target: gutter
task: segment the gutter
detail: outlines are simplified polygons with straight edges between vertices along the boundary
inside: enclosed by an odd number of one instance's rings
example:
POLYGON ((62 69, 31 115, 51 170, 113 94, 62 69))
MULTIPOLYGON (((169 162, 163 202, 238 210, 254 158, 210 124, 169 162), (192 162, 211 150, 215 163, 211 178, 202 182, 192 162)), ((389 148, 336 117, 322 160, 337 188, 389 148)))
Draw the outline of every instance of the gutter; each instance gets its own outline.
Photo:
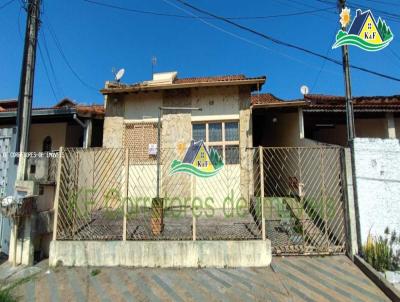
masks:
POLYGON ((283 103, 279 103, 275 104, 274 103, 266 104, 255 104, 251 106, 253 109, 264 108, 277 108, 296 107, 303 107, 308 105, 307 103, 303 102, 281 102, 283 103))
MULTIPOLYGON (((32 117, 39 116, 49 116, 75 114, 77 109, 73 108, 62 108, 60 109, 33 109, 32 112, 32 117)), ((0 112, 0 118, 5 118, 16 117, 17 115, 17 111, 6 111, 4 112, 0 112)))
POLYGON ((92 120, 90 119, 86 120, 85 123, 83 122, 78 118, 76 113, 74 113, 73 118, 84 130, 84 137, 83 148, 89 148, 91 144, 92 128, 92 120))

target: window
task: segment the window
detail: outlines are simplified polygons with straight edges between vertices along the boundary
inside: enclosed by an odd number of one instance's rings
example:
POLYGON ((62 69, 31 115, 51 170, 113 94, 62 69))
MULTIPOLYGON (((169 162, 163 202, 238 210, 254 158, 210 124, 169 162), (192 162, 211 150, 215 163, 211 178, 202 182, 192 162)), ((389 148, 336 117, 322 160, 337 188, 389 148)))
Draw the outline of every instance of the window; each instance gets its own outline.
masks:
POLYGON ((229 121, 225 122, 206 122, 194 123, 192 126, 192 138, 196 141, 203 140, 208 148, 212 148, 216 150, 221 156, 226 164, 231 165, 239 163, 240 156, 239 155, 239 123, 236 121, 229 121))
POLYGON ((43 141, 42 147, 42 151, 44 152, 48 152, 51 151, 52 147, 52 140, 50 136, 47 136, 43 141))
POLYGON ((218 142, 222 141, 222 123, 210 123, 208 129, 209 127, 209 141, 212 142, 218 142))
POLYGON ((199 141, 201 140, 206 141, 206 125, 204 124, 193 124, 193 134, 192 136, 195 141, 199 141))
POLYGON ((238 141, 239 139, 238 123, 236 122, 229 122, 225 123, 225 140, 228 141, 238 141))
POLYGON ((372 28, 372 24, 370 23, 368 23, 368 29, 371 30, 372 28))

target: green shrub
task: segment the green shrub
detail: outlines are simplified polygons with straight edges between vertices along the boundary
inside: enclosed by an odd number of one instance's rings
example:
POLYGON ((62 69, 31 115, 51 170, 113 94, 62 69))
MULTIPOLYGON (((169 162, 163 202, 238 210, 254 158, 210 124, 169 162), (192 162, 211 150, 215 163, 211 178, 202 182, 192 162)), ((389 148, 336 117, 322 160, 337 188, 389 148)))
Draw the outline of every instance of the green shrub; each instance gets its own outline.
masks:
POLYGON ((386 228, 383 236, 374 237, 369 233, 366 244, 363 247, 363 251, 365 260, 370 264, 377 270, 383 272, 387 270, 393 271, 399 269, 400 265, 400 247, 395 252, 395 246, 400 244, 400 236, 397 236, 396 231, 390 232, 389 228, 386 228))
POLYGON ((16 300, 12 295, 10 292, 10 290, 6 289, 4 290, 0 290, 0 301, 3 302, 16 302, 16 300))
POLYGON ((99 269, 93 269, 90 274, 91 274, 92 278, 93 277, 97 275, 100 274, 101 270, 99 269))

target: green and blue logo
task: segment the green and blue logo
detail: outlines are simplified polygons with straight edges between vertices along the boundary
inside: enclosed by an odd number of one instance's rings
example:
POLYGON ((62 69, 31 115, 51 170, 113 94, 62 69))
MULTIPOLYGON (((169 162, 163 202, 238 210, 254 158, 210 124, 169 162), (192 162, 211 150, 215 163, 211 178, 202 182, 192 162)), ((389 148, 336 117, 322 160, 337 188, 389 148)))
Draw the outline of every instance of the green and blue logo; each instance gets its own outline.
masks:
POLYGON ((187 150, 185 155, 183 161, 175 160, 171 163, 170 172, 169 174, 172 175, 178 173, 185 173, 204 178, 210 177, 215 175, 223 168, 224 164, 221 157, 216 149, 211 147, 209 152, 206 147, 202 140, 196 142, 192 140, 190 145, 187 150))
MULTIPOLYGON (((376 22, 374 16, 370 10, 363 12, 359 9, 356 10, 356 16, 347 32, 343 30, 339 30, 336 36, 336 41, 332 47, 334 49, 346 45, 352 45, 367 51, 378 51, 388 46, 394 37, 392 32, 385 22, 379 16, 378 22, 376 22)), ((344 28, 350 23, 350 9, 344 8, 340 15, 340 22, 344 28)))

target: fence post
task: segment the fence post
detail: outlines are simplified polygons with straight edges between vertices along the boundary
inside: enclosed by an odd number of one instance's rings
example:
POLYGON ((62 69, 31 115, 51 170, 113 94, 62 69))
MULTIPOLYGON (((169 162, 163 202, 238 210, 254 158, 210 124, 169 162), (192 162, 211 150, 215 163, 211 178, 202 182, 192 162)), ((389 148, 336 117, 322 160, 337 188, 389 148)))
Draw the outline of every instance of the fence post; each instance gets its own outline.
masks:
POLYGON ((196 217, 194 213, 194 204, 193 200, 194 196, 194 186, 193 181, 194 183, 194 178, 192 174, 190 177, 190 194, 192 205, 192 236, 193 236, 192 240, 195 241, 196 241, 197 234, 196 231, 197 231, 196 224, 196 217))
POLYGON ((127 216, 128 200, 129 180, 129 148, 125 148, 125 161, 124 168, 125 166, 125 171, 124 176, 125 174, 124 184, 123 191, 124 189, 123 198, 123 207, 124 211, 123 218, 123 241, 126 241, 127 237, 127 216))
POLYGON ((56 189, 54 203, 53 207, 54 207, 53 231, 53 235, 52 240, 55 241, 57 237, 57 228, 58 220, 59 200, 59 194, 61 183, 60 178, 61 180, 62 161, 63 151, 63 147, 60 147, 59 151, 59 155, 57 168, 56 183, 56 189))
POLYGON ((264 174, 263 155, 263 149, 260 145, 259 147, 259 154, 260 174, 260 183, 261 187, 260 191, 261 207, 262 229, 262 240, 266 240, 265 220, 264 205, 264 174))

